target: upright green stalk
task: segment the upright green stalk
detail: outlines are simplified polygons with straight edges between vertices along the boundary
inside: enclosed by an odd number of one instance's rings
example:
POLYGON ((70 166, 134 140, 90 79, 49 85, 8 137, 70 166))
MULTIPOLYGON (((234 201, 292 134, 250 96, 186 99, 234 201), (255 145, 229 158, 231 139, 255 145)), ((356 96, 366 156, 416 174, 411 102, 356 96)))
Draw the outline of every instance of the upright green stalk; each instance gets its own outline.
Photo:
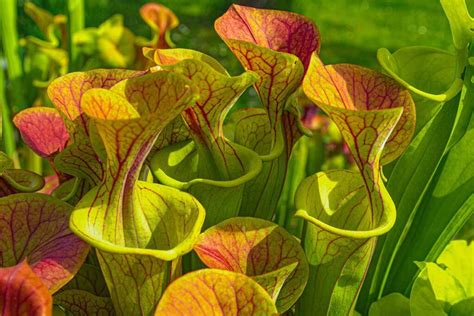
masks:
POLYGON ((73 34, 83 29, 85 24, 84 11, 84 0, 68 0, 68 37, 69 67, 69 71, 74 71, 80 69, 80 56, 76 46, 73 43, 73 34))
MULTIPOLYGON (((3 47, 7 63, 8 78, 12 86, 11 100, 10 104, 14 106, 17 110, 25 107, 25 101, 22 93, 21 80, 23 74, 19 52, 18 37, 16 29, 16 0, 6 0, 2 2, 2 9, 0 12, 0 28, 3 47)), ((2 111, 2 127, 4 143, 4 148, 8 156, 13 160, 16 167, 19 167, 19 161, 16 150, 13 126, 11 120, 11 108, 7 102, 4 89, 5 85, 5 77, 2 69, 0 76, 0 100, 2 111)))
POLYGON ((2 9, 0 13, 1 32, 3 47, 7 63, 8 80, 10 81, 12 88, 11 103, 14 110, 19 110, 26 107, 26 102, 24 96, 21 82, 23 75, 21 60, 19 53, 19 45, 16 20, 17 15, 16 12, 16 0, 2 0, 2 9))
MULTIPOLYGON (((15 167, 19 167, 19 160, 16 151, 16 147, 14 137, 14 133, 11 119, 10 118, 10 110, 6 100, 4 86, 5 88, 5 83, 4 72, 2 68, 0 71, 0 94, 1 120, 1 130, 4 143, 4 149, 7 155, 13 160, 15 167)), ((0 60, 4 57, 0 54, 0 60)))

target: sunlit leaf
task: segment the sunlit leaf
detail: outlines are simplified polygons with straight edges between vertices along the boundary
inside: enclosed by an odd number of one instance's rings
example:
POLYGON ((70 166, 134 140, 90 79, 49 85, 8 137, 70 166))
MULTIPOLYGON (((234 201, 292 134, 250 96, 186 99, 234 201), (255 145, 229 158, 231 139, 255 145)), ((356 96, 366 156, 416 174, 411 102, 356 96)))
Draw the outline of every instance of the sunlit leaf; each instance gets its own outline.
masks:
POLYGON ((210 56, 206 54, 202 53, 198 51, 187 49, 178 48, 176 49, 164 49, 148 50, 147 53, 149 56, 150 60, 154 62, 159 65, 172 65, 184 60, 188 59, 199 60, 205 63, 210 66, 215 70, 220 73, 224 74, 228 74, 226 70, 217 60, 210 56))
POLYGON ((210 268, 216 268, 245 274, 259 283, 270 295, 275 302, 280 313, 286 312, 294 304, 301 294, 306 284, 308 275, 308 266, 304 252, 297 240, 281 227, 271 222, 255 218, 245 217, 235 217, 220 223, 204 232, 194 248, 202 261, 210 268))
POLYGON ((248 277, 242 274, 216 269, 204 269, 187 274, 173 282, 166 290, 161 300, 155 313, 156 316, 167 315, 183 315, 196 316, 219 315, 272 315, 277 314, 276 308, 271 298, 265 290, 257 283, 248 277))
POLYGON ((154 173, 162 183, 186 189, 198 199, 206 209, 207 213, 206 228, 223 220, 237 215, 243 188, 242 184, 254 177, 261 170, 261 161, 255 153, 228 140, 223 134, 223 124, 227 114, 238 98, 257 78, 252 72, 246 72, 239 76, 231 77, 212 57, 188 50, 175 49, 171 50, 155 50, 155 60, 163 68, 183 75, 191 79, 199 89, 200 96, 193 105, 181 113, 196 147, 184 155, 176 155, 178 151, 186 150, 188 143, 184 143, 166 148, 154 156, 152 160, 152 169, 154 173), (208 190, 215 190, 211 200, 209 196, 208 190), (222 201, 226 201, 226 207, 222 209, 222 201), (190 59, 194 56, 198 56, 198 60, 190 59), (181 168, 185 165, 193 168, 181 168))
POLYGON ((65 148, 55 159, 55 164, 59 170, 68 174, 81 178, 86 179, 92 184, 98 184, 104 175, 104 172, 102 164, 89 139, 89 130, 88 119, 83 113, 81 106, 82 97, 85 92, 93 88, 101 88, 108 89, 117 83, 128 78, 136 77, 145 74, 141 71, 120 70, 114 69, 108 70, 102 69, 92 71, 72 73, 61 77, 53 81, 48 88, 48 96, 65 120, 66 127, 71 137, 72 144, 65 148))
POLYGON ((48 95, 55 106, 67 119, 74 121, 80 117, 79 123, 85 128, 86 118, 82 116, 83 112, 81 108, 81 102, 83 94, 88 90, 94 88, 100 88, 109 89, 117 83, 128 78, 136 77, 144 74, 144 71, 139 71, 116 69, 99 69, 86 72, 71 73, 61 77, 53 81, 48 88, 48 95))
POLYGON ((473 26, 474 24, 474 20, 471 15, 466 0, 440 0, 441 4, 449 22, 452 34, 454 47, 458 50, 466 49, 467 45, 471 42, 474 34, 473 26))
POLYGON ((447 271, 451 273, 463 286, 467 296, 469 297, 474 296, 474 272, 472 268, 472 263, 470 259, 474 258, 474 245, 471 241, 470 245, 464 240, 452 240, 438 258, 437 263, 445 267, 447 271))
POLYGON ((81 107, 97 130, 91 137, 100 137, 106 154, 106 163, 105 176, 97 186, 87 193, 77 206, 71 217, 70 226, 75 233, 98 249, 98 258, 116 310, 125 315, 134 315, 153 311, 161 295, 166 279, 169 262, 190 251, 204 220, 204 209, 192 196, 167 187, 137 180, 142 166, 160 131, 196 99, 197 93, 191 82, 180 75, 169 72, 157 72, 140 77, 126 80, 119 83, 110 90, 102 89, 92 89, 86 92, 82 98, 81 107))
POLYGON ((406 316, 410 315, 410 306, 409 299, 399 293, 393 293, 388 295, 373 303, 370 308, 369 312, 369 316, 406 316))
MULTIPOLYGON (((344 109, 356 111, 366 111, 388 109, 399 107, 403 109, 401 117, 387 141, 382 152, 381 163, 386 165, 402 154, 409 144, 414 132, 415 124, 415 110, 414 103, 409 93, 394 80, 386 76, 369 69, 354 65, 343 64, 324 66, 320 59, 313 55, 313 62, 310 75, 305 78, 304 90, 306 95, 319 106, 322 104, 344 109)), ((363 130, 363 125, 357 128, 363 130)), ((353 137, 359 137, 355 132, 353 137)), ((357 162, 360 168, 362 162, 357 162)), ((335 123, 340 127, 337 121, 335 123)))
MULTIPOLYGON (((284 112, 288 99, 301 83, 312 53, 319 51, 320 43, 319 31, 313 22, 304 16, 289 12, 251 8, 237 5, 232 5, 225 14, 215 21, 215 27, 218 34, 226 43, 246 70, 254 71, 261 78, 254 85, 263 105, 267 115, 267 119, 260 119, 258 125, 269 125, 271 143, 269 149, 262 145, 257 149, 260 155, 266 161, 259 176, 246 185, 240 215, 248 215, 255 210, 259 210, 258 216, 270 219, 276 206, 276 201, 269 199, 270 196, 279 194, 283 187, 287 162, 294 144, 300 135, 295 132, 296 121, 290 114, 284 112)), ((241 130, 241 138, 246 139, 245 134, 248 130, 241 130)), ((247 132, 252 135, 255 131, 251 129, 247 132)), ((243 117, 239 117, 236 121, 242 121, 243 117)), ((251 121, 249 127, 255 124, 251 121)))
POLYGON ((417 316, 426 315, 426 313, 430 313, 432 315, 447 315, 451 304, 458 302, 466 297, 466 293, 457 279, 453 277, 450 273, 444 270, 434 263, 424 263, 422 271, 413 285, 410 301, 410 307, 412 315, 417 316))
POLYGON ((470 217, 474 206, 474 199, 471 189, 474 183, 470 166, 473 162, 472 147, 472 128, 474 121, 472 114, 474 109, 474 92, 472 78, 474 68, 470 65, 466 69, 462 93, 442 105, 439 110, 425 125, 413 140, 404 155, 399 158, 388 180, 387 187, 397 207, 397 221, 390 233, 379 240, 374 258, 374 264, 368 274, 368 281, 364 287, 361 302, 367 302, 366 295, 378 296, 394 292, 399 292, 408 295, 418 272, 414 261, 435 261, 447 244, 470 217))
POLYGON ((457 65, 458 57, 451 53, 441 50, 429 47, 418 46, 420 47, 408 47, 398 50, 392 54, 386 49, 382 48, 377 52, 377 57, 384 70, 405 87, 414 93, 418 100, 428 99, 439 102, 443 102, 452 98, 461 90, 462 84, 460 77, 462 68, 457 65))
POLYGON ((358 171, 340 170, 318 173, 305 179, 297 190, 295 201, 298 210, 296 214, 310 222, 304 237, 304 247, 310 263, 310 276, 307 287, 298 306, 302 312, 316 310, 315 315, 330 313, 341 315, 347 314, 354 308, 357 296, 365 276, 375 245, 376 237, 385 233, 394 225, 396 214, 395 206, 383 183, 381 176, 381 160, 390 161, 397 158, 409 143, 414 127, 414 115, 413 102, 408 92, 397 85, 394 80, 370 70, 352 65, 341 65, 325 66, 314 53, 302 89, 310 99, 329 115, 339 129, 358 167, 358 171))

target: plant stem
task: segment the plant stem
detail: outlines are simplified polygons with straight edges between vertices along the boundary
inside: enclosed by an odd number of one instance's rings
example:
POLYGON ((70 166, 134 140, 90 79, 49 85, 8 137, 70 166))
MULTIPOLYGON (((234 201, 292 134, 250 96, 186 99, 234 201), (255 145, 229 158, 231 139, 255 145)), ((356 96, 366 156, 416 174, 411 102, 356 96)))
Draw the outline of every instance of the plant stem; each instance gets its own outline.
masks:
MULTIPOLYGON (((6 101, 5 90, 5 78, 3 69, 0 69, 0 102, 1 114, 0 129, 1 137, 4 141, 3 148, 8 157, 13 161, 15 168, 19 168, 19 161, 18 156, 16 150, 16 146, 14 136, 14 131, 10 117, 10 110, 8 105, 6 101)), ((0 52, 0 60, 4 59, 0 52)))
POLYGON ((69 72, 77 70, 80 68, 80 55, 77 48, 73 42, 73 34, 83 29, 85 24, 84 11, 84 0, 68 0, 68 36, 69 68, 68 70, 69 72))
POLYGON ((24 91, 22 85, 23 72, 19 50, 19 46, 16 21, 17 14, 16 13, 16 0, 2 0, 2 9, 0 13, 1 32, 3 47, 7 63, 7 69, 8 79, 12 88, 11 99, 12 109, 17 110, 24 109, 27 105, 23 93, 24 91))
POLYGON ((17 109, 21 109, 26 106, 22 88, 21 81, 23 74, 19 52, 18 38, 16 24, 16 0, 4 0, 2 3, 2 10, 0 10, 0 27, 3 49, 6 58, 8 79, 11 87, 11 99, 8 104, 5 92, 5 79, 3 69, 1 71, 0 86, 0 100, 2 107, 2 126, 5 152, 13 161, 16 168, 20 167, 18 156, 16 150, 14 131, 13 125, 11 120, 12 110, 11 105, 17 109))

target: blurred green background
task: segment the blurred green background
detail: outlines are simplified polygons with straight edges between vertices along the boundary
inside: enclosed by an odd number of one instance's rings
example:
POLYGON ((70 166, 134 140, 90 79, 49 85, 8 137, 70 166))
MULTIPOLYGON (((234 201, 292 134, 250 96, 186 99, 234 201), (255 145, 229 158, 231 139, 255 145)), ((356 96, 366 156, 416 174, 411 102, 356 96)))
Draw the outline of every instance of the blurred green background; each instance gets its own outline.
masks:
MULTIPOLYGON (((158 2, 167 6, 174 11, 180 20, 180 26, 172 32, 172 38, 178 47, 190 48, 204 52, 217 58, 233 75, 243 71, 234 57, 214 31, 213 24, 215 19, 224 13, 231 3, 235 3, 257 7, 285 10, 303 14, 314 20, 320 30, 322 39, 321 54, 325 63, 354 63, 378 69, 375 53, 379 47, 385 47, 392 51, 405 46, 418 45, 427 45, 451 50, 451 42, 449 26, 439 2, 435 0, 288 0, 284 1, 270 0, 239 1, 215 0, 163 0, 158 2)), ((97 26, 108 18, 117 13, 123 15, 126 26, 138 35, 150 37, 150 31, 139 15, 139 8, 150 0, 127 1, 123 0, 85 0, 86 27, 97 26)), ((25 0, 19 0, 18 7, 19 38, 32 35, 42 38, 40 31, 29 17, 25 15, 23 8, 25 0)), ((32 0, 35 4, 56 14, 66 13, 66 0, 32 0)), ((248 106, 256 106, 257 100, 252 89, 241 100, 248 106)), ((468 5, 472 8, 474 1, 468 1, 468 5)))

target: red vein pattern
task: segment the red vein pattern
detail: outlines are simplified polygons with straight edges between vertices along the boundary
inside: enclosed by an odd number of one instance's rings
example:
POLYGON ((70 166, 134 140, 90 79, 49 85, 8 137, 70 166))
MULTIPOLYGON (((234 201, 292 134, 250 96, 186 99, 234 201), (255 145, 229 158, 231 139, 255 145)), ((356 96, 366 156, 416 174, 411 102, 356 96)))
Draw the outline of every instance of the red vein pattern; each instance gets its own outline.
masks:
MULTIPOLYGON (((300 313, 311 312, 317 315, 323 315, 341 312, 341 306, 347 306, 347 312, 354 303, 359 290, 359 286, 364 278, 375 244, 375 238, 354 238, 336 234, 318 226, 309 224, 304 237, 304 247, 310 266, 308 285, 299 302, 300 313)), ((323 173, 318 173, 305 179, 299 186, 295 199, 297 208, 307 210, 309 216, 316 218, 322 222, 344 230, 353 231, 357 230, 364 231, 370 230, 373 226, 372 213, 364 181, 358 172, 345 170, 334 170, 323 173)))
MULTIPOLYGON (((181 116, 176 118, 167 125, 164 129, 159 135, 154 145, 154 151, 162 149, 168 146, 182 142, 190 139, 190 134, 181 116)), ((151 157, 154 154, 150 154, 151 157)))
POLYGON ((63 150, 66 144, 69 139, 69 135, 66 129, 66 127, 60 115, 57 110, 51 108, 39 107, 35 107, 33 108, 25 109, 14 117, 13 122, 20 131, 23 141, 37 154, 43 157, 48 157, 63 150))
MULTIPOLYGON (((326 105, 347 110, 366 111, 388 109, 400 107, 403 111, 400 119, 386 142, 381 159, 383 164, 389 163, 401 155, 408 145, 413 135, 415 127, 415 110, 414 103, 408 91, 391 78, 375 71, 355 65, 343 64, 325 66, 317 56, 313 55, 311 66, 305 79, 304 90, 308 97, 318 105, 326 105)), ((359 124, 353 124, 356 128, 359 124)))
POLYGON ((313 54, 307 75, 303 82, 303 91, 311 100, 325 111, 338 127, 347 143, 359 171, 339 170, 316 174, 307 178, 301 183, 295 196, 297 215, 303 217, 314 225, 308 225, 304 242, 305 251, 310 261, 310 284, 314 285, 307 288, 303 294, 299 308, 300 313, 312 312, 316 315, 339 314, 347 314, 353 309, 373 253, 377 237, 387 232, 394 225, 396 214, 395 206, 383 183, 381 176, 381 163, 386 163, 394 160, 407 148, 413 134, 415 123, 414 105, 409 93, 390 78, 370 70, 358 66, 345 64, 325 66, 316 54, 313 54), (319 304, 314 304, 317 297, 319 304), (343 311, 340 306, 346 307, 343 311))
MULTIPOLYGON (((215 21, 215 28, 220 37, 224 40, 245 69, 253 71, 258 75, 259 79, 254 86, 260 98, 267 115, 267 123, 263 118, 257 125, 269 125, 270 146, 259 146, 258 152, 262 155, 269 154, 281 140, 284 144, 284 154, 278 158, 264 163, 262 173, 246 185, 240 215, 253 215, 268 219, 272 217, 276 204, 273 197, 281 193, 286 175, 287 160, 290 155, 294 144, 301 134, 296 132, 296 120, 284 111, 288 99, 300 85, 309 63, 311 54, 319 52, 320 42, 319 32, 315 24, 304 16, 282 11, 258 9, 235 5, 232 5, 225 14, 215 21)), ((255 119, 250 117, 250 122, 245 124, 255 127, 255 119)), ((245 131, 241 131, 239 138, 243 140, 247 137, 245 131)), ((252 128, 248 133, 255 133, 252 128)))
MULTIPOLYGON (((88 90, 94 88, 101 88, 108 89, 123 80, 143 75, 145 72, 141 71, 137 71, 117 69, 99 69, 86 72, 70 73, 55 80, 48 86, 48 95, 55 106, 67 119, 73 121, 82 115, 81 100, 84 93, 88 90)), ((86 130, 87 126, 83 125, 86 130)), ((85 123, 85 119, 81 122, 85 123)))
POLYGON ((248 42, 280 52, 296 55, 301 61, 306 69, 309 64, 312 52, 319 52, 320 42, 319 31, 313 22, 305 16, 289 12, 273 10, 261 9, 236 5, 232 5, 224 15, 216 21, 216 30, 223 39, 230 39, 248 42))
POLYGON ((30 268, 25 260, 12 267, 6 268, 0 268, 0 310, 3 316, 49 316, 52 312, 52 299, 47 288, 43 285, 41 281, 30 268))
POLYGON ((55 292, 70 280, 79 269, 86 257, 89 249, 88 245, 73 234, 68 228, 69 215, 72 209, 70 205, 42 194, 16 194, 0 199, 0 234, 2 238, 0 242, 0 267, 13 266, 27 258, 32 268, 51 293, 55 292))
MULTIPOLYGON (((109 91, 104 89, 93 89, 86 93, 82 106, 86 112, 93 120, 107 152, 106 175, 100 184, 93 193, 92 204, 87 207, 93 210, 87 217, 88 225, 86 230, 95 238, 104 239, 110 242, 120 244, 126 243, 130 246, 145 247, 148 241, 137 239, 135 225, 137 211, 134 210, 134 187, 142 165, 160 131, 189 104, 194 97, 188 81, 184 81, 179 75, 166 72, 160 72, 129 80, 109 91)), ((84 206, 92 201, 88 200, 80 206, 84 206)))
POLYGON ((183 112, 183 117, 193 132, 199 135, 203 133, 215 140, 218 136, 222 135, 222 127, 225 115, 230 109, 241 95, 256 79, 255 75, 248 72, 236 77, 231 77, 225 74, 219 73, 206 63, 190 59, 186 59, 174 65, 170 70, 183 75, 193 81, 199 89, 200 96, 194 105, 183 112))
POLYGON ((89 133, 103 144, 106 157, 105 176, 97 186, 87 193, 77 206, 71 217, 70 225, 73 231, 98 249, 98 258, 117 313, 121 315, 137 315, 148 314, 154 310, 161 294, 162 284, 165 279, 167 262, 191 250, 193 240, 197 238, 204 219, 204 211, 201 205, 190 195, 171 188, 155 184, 138 181, 138 176, 142 166, 158 135, 165 126, 179 115, 182 110, 194 102, 197 97, 197 92, 191 81, 180 75, 170 72, 161 71, 122 81, 109 90, 105 89, 91 89, 85 93, 82 99, 81 107, 96 129, 96 133, 89 133))
POLYGON ((82 97, 85 92, 94 88, 100 88, 109 89, 117 83, 128 78, 138 77, 143 75, 147 72, 116 69, 100 69, 84 72, 70 73, 55 80, 48 86, 48 95, 52 102, 64 118, 66 127, 71 137, 71 144, 67 147, 56 157, 55 162, 57 168, 61 171, 74 176, 85 179, 94 185, 99 183, 104 176, 104 172, 101 159, 97 155, 92 145, 89 140, 89 129, 87 117, 83 113, 81 106, 82 97))
POLYGON ((269 295, 256 282, 242 274, 214 269, 205 269, 189 273, 179 278, 170 285, 165 292, 161 300, 155 313, 156 316, 197 316, 220 315, 277 315, 277 310, 269 295))
POLYGON ((302 15, 282 11, 258 9, 236 5, 232 5, 224 15, 215 21, 216 31, 229 47, 245 69, 256 72, 261 79, 255 83, 255 87, 268 114, 273 133, 275 138, 277 125, 281 122, 281 116, 288 96, 295 91, 300 84, 309 63, 311 54, 319 51, 320 44, 319 33, 314 23, 302 15))
MULTIPOLYGON (((213 161, 219 171, 221 177, 226 180, 241 176, 245 169, 238 151, 223 135, 223 123, 228 112, 243 92, 256 80, 256 76, 251 73, 245 73, 236 77, 230 77, 228 74, 219 72, 212 66, 205 62, 189 59, 180 54, 181 50, 176 50, 177 58, 186 58, 166 69, 183 75, 193 81, 199 89, 200 96, 193 106, 186 109, 182 114, 192 136, 198 145, 204 146, 205 150, 210 151, 213 161)), ((157 50, 155 56, 161 56, 161 50, 157 50)), ((166 52, 168 57, 175 50, 171 50, 166 52)))
MULTIPOLYGON (((300 135, 295 122, 296 118, 288 113, 285 113, 282 117, 286 138, 284 152, 277 159, 263 163, 263 167, 261 173, 252 180, 246 183, 242 199, 239 216, 252 216, 270 220, 273 216, 279 200, 273 197, 279 196, 283 188, 287 170, 287 166, 293 145, 298 139, 300 135)), ((235 142, 253 150, 262 156, 269 153, 272 147, 273 138, 272 131, 268 117, 263 109, 241 109, 235 112, 232 117, 235 131, 234 140, 235 142)))
POLYGON ((226 270, 245 274, 251 277, 266 289, 275 301, 280 313, 285 312, 296 302, 305 287, 308 275, 308 267, 303 250, 296 239, 282 228, 271 222, 255 218, 245 217, 236 217, 225 221, 209 229, 202 234, 200 240, 195 244, 194 249, 200 258, 208 267, 226 270))

